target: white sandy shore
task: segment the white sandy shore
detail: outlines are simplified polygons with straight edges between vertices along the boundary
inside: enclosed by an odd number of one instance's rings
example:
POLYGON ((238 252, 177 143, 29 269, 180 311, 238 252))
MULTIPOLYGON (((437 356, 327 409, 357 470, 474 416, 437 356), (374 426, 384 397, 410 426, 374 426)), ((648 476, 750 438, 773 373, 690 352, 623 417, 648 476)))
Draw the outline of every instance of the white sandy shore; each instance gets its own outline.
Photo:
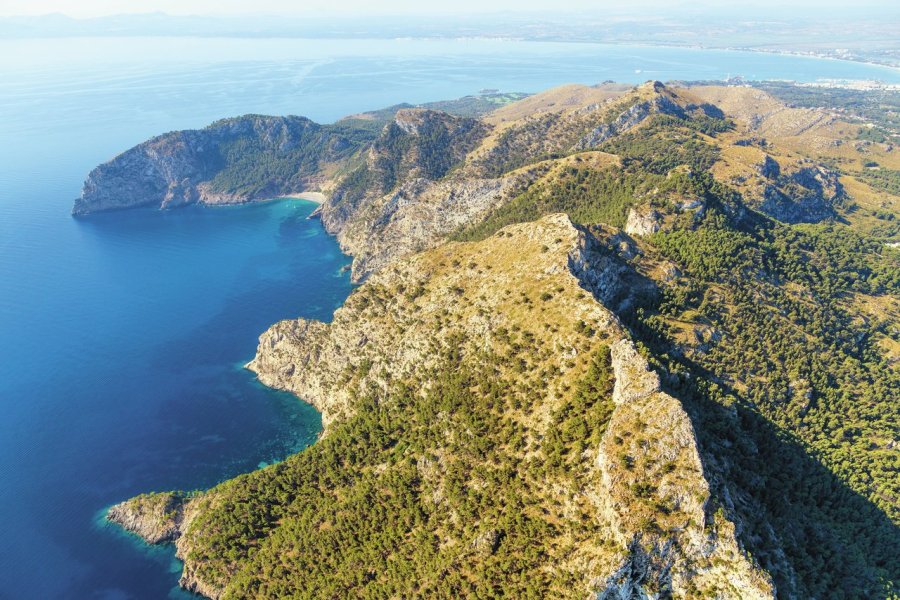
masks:
POLYGON ((294 198, 303 199, 320 204, 325 203, 326 197, 323 193, 314 191, 308 191, 310 192, 305 192, 290 194, 286 194, 280 197, 290 198, 294 198))

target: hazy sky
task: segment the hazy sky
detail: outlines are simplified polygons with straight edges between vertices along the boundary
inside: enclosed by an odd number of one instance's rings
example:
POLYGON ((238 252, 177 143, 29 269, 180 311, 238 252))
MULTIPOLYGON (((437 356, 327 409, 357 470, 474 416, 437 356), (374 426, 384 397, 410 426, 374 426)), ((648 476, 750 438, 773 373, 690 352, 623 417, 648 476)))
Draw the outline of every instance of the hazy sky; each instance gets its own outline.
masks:
MULTIPOLYGON (((674 5, 689 7, 722 7, 722 2, 715 0, 632 0, 625 2, 618 0, 455 0, 449 2, 432 2, 426 0, 252 0, 112 0, 0 0, 0 15, 37 15, 51 13, 60 13, 80 18, 119 14, 161 11, 171 14, 208 14, 229 15, 254 13, 299 15, 304 14, 457 14, 495 12, 511 10, 519 12, 601 10, 606 6, 621 12, 624 8, 634 13, 666 7, 670 13, 674 5)), ((846 0, 745 0, 726 4, 745 12, 752 12, 754 8, 759 9, 761 20, 771 16, 766 10, 789 7, 796 9, 808 8, 820 15, 831 7, 847 7, 846 0)), ((857 10, 869 12, 876 16, 881 8, 894 14, 897 0, 857 0, 851 4, 857 10)))

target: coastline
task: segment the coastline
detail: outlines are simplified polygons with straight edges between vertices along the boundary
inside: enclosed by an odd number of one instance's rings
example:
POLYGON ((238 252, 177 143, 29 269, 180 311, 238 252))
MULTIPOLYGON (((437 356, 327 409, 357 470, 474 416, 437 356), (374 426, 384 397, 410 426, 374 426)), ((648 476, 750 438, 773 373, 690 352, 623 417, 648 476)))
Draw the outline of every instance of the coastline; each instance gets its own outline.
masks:
MULTIPOLYGON (((214 593, 195 577, 192 572, 185 570, 184 562, 179 553, 178 539, 185 530, 179 520, 175 521, 177 534, 170 538, 148 538, 148 531, 140 528, 150 523, 150 531, 165 519, 179 517, 183 508, 173 511, 170 506, 164 507, 162 515, 151 514, 146 523, 141 520, 131 522, 139 528, 129 527, 127 523, 112 516, 112 512, 118 507, 127 507, 128 503, 148 494, 140 494, 116 503, 110 504, 95 512, 92 523, 95 529, 111 535, 117 540, 140 554, 143 559, 150 559, 162 567, 170 575, 174 575, 168 595, 170 599, 181 600, 215 598, 214 593)), ((255 466, 246 471, 231 475, 203 490, 208 491, 222 482, 245 473, 252 473, 282 461, 310 447, 319 441, 324 431, 322 426, 320 409, 295 393, 276 389, 260 382, 256 374, 248 369, 249 361, 242 360, 232 364, 240 370, 250 372, 252 385, 265 387, 268 392, 291 397, 286 402, 308 407, 317 417, 314 437, 289 450, 286 455, 266 456, 255 466)), ((320 191, 281 194, 260 200, 249 199, 242 202, 215 204, 198 203, 190 206, 201 208, 238 207, 294 199, 302 200, 316 204, 313 215, 320 210, 327 197, 320 191)), ((195 491, 183 497, 183 492, 150 492, 149 495, 170 495, 181 496, 185 507, 195 491)), ((326 231, 327 237, 333 241, 339 252, 343 253, 337 245, 336 237, 326 231)), ((349 270, 349 264, 341 267, 341 274, 349 270)), ((132 514, 132 510, 123 508, 126 516, 132 514)), ((265 331, 279 321, 271 321, 265 331)), ((325 314, 314 318, 325 319, 325 314)), ((346 294, 340 305, 346 300, 346 294)))

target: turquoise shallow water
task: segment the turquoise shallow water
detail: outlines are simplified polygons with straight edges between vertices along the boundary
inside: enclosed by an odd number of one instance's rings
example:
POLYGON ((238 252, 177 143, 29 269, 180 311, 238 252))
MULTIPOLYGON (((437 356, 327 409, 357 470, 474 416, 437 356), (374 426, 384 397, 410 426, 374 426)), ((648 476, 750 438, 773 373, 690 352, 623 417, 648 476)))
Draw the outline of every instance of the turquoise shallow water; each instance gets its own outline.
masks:
POLYGON ((864 65, 769 55, 593 45, 481 42, 138 39, 0 41, 0 479, 0 513, 4 527, 0 549, 0 598, 160 598, 185 596, 175 588, 179 568, 168 549, 149 549, 98 520, 102 508, 143 490, 204 487, 300 449, 314 440, 321 423, 315 411, 294 398, 261 388, 240 366, 252 356, 258 334, 276 320, 299 316, 327 319, 352 288, 342 269, 349 261, 309 214, 315 206, 305 201, 285 200, 243 207, 125 212, 74 220, 68 213, 89 168, 150 135, 177 128, 201 126, 217 118, 244 113, 303 114, 324 122, 349 113, 405 101, 420 102, 456 97, 489 87, 528 92, 571 81, 716 78, 733 75, 813 81, 819 78, 876 78, 900 83, 898 72, 864 65))

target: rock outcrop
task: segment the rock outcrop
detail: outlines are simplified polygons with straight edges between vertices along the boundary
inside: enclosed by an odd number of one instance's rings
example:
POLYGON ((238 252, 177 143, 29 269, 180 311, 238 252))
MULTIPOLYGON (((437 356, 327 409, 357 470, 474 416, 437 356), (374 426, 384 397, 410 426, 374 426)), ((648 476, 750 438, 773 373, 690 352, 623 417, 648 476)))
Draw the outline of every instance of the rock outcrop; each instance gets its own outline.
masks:
POLYGON ((677 97, 660 82, 651 82, 641 87, 645 93, 651 93, 651 98, 644 100, 640 100, 632 104, 611 122, 607 123, 602 123, 580 138, 573 148, 576 150, 587 150, 596 148, 608 140, 631 130, 639 125, 652 115, 661 114, 684 117, 686 113, 685 109, 676 101, 677 97))
POLYGON ((661 216, 659 212, 650 207, 634 207, 629 210, 625 227, 625 232, 631 235, 646 236, 651 235, 659 231, 661 226, 661 216))
MULTIPOLYGON (((836 216, 835 206, 848 198, 837 173, 819 165, 803 166, 793 172, 781 174, 774 166, 768 168, 770 182, 763 184, 762 201, 757 205, 761 211, 783 222, 790 223, 815 223, 836 216)), ((778 163, 767 157, 767 164, 778 163)))
POLYGON ((396 257, 432 247, 446 236, 479 217, 496 204, 510 184, 510 179, 476 179, 461 177, 446 177, 483 139, 489 128, 480 121, 425 109, 402 109, 396 113, 367 152, 365 163, 337 182, 331 191, 330 198, 317 213, 327 231, 335 235, 344 250, 354 256, 352 278, 358 282, 396 257))
POLYGON ((184 496, 173 492, 144 494, 115 505, 108 510, 107 515, 108 520, 119 525, 126 530, 139 536, 149 543, 154 544, 174 541, 179 536, 184 516, 184 505, 186 500, 184 496))
POLYGON ((603 489, 597 496, 626 555, 621 565, 597 586, 597 600, 645 598, 682 598, 705 597, 755 599, 770 599, 776 597, 770 577, 749 559, 735 538, 735 527, 722 510, 713 512, 709 483, 705 476, 691 420, 679 401, 661 389, 659 378, 627 338, 612 344, 612 362, 615 375, 614 401, 616 406, 597 453, 597 464, 602 474, 603 489))
POLYGON ((850 198, 841 182, 839 173, 831 168, 808 159, 799 159, 771 154, 771 149, 752 146, 744 147, 735 145, 724 147, 724 160, 713 168, 713 173, 722 178, 741 192, 743 202, 748 206, 785 223, 814 223, 836 217, 838 209, 850 198))
POLYGON ((183 588, 208 598, 216 599, 220 597, 220 589, 204 581, 187 559, 191 544, 185 542, 183 536, 198 515, 209 506, 209 494, 172 492, 143 494, 115 505, 107 511, 107 520, 140 537, 149 544, 174 543, 177 557, 186 563, 178 584, 183 588))
POLYGON ((341 228, 329 219, 327 212, 323 212, 323 220, 328 231, 334 231, 343 250, 354 257, 351 274, 354 281, 360 281, 398 257, 433 247, 461 228, 480 219, 505 198, 514 187, 516 179, 509 177, 497 179, 469 179, 453 178, 437 181, 421 178, 407 181, 394 191, 382 197, 373 199, 360 208, 341 228))

